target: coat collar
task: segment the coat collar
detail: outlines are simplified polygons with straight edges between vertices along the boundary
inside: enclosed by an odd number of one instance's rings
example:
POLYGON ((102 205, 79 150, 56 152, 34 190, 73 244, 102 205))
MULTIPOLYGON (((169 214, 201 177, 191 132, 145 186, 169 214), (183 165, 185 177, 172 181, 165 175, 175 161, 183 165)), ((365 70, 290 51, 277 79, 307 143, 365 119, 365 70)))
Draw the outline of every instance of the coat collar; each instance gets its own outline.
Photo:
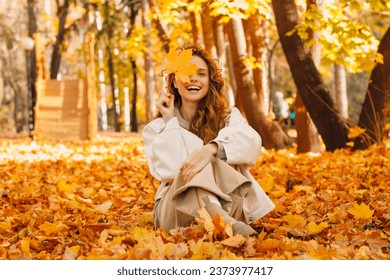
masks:
POLYGON ((187 130, 189 130, 189 122, 185 120, 182 116, 178 107, 175 107, 174 110, 174 114, 177 118, 180 126, 187 130))

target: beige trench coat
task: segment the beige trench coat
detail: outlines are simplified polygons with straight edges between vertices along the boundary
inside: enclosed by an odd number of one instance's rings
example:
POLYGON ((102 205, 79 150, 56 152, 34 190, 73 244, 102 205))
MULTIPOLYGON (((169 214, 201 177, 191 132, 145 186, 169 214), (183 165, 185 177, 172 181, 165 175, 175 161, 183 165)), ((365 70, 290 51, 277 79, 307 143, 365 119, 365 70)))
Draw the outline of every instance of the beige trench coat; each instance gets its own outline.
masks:
POLYGON ((151 174, 161 182, 155 196, 155 228, 161 227, 168 231, 175 228, 188 226, 193 220, 201 204, 196 193, 199 187, 215 194, 219 199, 223 208, 233 217, 249 224, 261 218, 273 209, 275 206, 250 173, 249 169, 257 160, 261 147, 261 138, 255 130, 250 127, 237 108, 232 108, 227 126, 220 130, 215 140, 220 148, 216 159, 211 162, 189 182, 185 184, 179 171, 182 163, 189 154, 204 145, 203 141, 196 135, 188 131, 188 124, 181 116, 179 110, 175 109, 175 116, 168 118, 158 118, 149 123, 142 131, 146 157, 151 174))

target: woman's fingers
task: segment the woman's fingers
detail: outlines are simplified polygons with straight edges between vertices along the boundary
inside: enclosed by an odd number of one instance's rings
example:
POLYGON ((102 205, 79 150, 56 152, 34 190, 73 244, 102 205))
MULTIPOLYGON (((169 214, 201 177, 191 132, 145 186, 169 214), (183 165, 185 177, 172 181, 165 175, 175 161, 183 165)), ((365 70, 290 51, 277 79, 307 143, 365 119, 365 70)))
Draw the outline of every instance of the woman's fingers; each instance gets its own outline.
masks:
POLYGON ((189 164, 184 164, 181 169, 182 175, 185 181, 186 182, 190 181, 202 168, 201 164, 195 164, 187 163, 189 164))
POLYGON ((158 110, 163 116, 171 114, 170 115, 174 114, 173 113, 174 103, 174 96, 171 94, 162 92, 159 97, 158 97, 156 102, 156 106, 158 110))

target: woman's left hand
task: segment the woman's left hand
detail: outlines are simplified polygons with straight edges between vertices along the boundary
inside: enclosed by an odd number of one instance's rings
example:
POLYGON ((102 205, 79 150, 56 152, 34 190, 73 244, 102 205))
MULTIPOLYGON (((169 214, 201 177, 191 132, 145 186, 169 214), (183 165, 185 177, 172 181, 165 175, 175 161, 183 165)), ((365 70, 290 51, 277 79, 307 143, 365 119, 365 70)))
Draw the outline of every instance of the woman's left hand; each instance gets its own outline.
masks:
POLYGON ((217 153, 218 147, 216 143, 210 143, 197 150, 188 155, 183 164, 181 168, 182 175, 185 181, 188 182, 209 163, 212 157, 217 153))

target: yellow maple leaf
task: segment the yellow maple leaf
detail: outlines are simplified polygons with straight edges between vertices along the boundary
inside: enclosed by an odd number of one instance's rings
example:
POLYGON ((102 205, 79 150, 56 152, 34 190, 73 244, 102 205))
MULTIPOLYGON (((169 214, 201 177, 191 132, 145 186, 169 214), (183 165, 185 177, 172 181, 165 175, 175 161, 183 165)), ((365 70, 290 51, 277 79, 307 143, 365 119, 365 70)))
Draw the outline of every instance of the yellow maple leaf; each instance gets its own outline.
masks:
POLYGON ((357 137, 366 131, 366 129, 356 126, 354 127, 349 128, 349 132, 347 136, 348 136, 349 139, 352 139, 357 137))
POLYGON ((222 244, 229 247, 238 248, 245 243, 246 239, 246 238, 241 235, 241 234, 237 234, 231 237, 226 239, 219 242, 218 243, 222 244))
POLYGON ((21 245, 21 249, 25 257, 29 258, 29 259, 31 258, 30 247, 30 240, 28 238, 24 238, 20 241, 21 245))
POLYGON ((45 223, 39 226, 39 229, 43 231, 48 235, 49 235, 60 232, 69 228, 69 227, 61 222, 52 223, 45 221, 45 223))
POLYGON ((321 231, 329 226, 327 222, 321 222, 320 224, 316 224, 316 223, 312 221, 307 225, 308 227, 307 235, 315 235, 321 232, 321 231))
POLYGON ((354 202, 352 203, 353 207, 352 206, 348 211, 348 213, 352 214, 355 218, 362 219, 367 219, 371 218, 374 212, 374 210, 371 210, 369 206, 364 203, 361 203, 360 205, 354 202))
POLYGON ((137 240, 139 242, 148 239, 152 239, 156 237, 156 236, 154 231, 151 231, 145 228, 143 228, 136 226, 133 230, 130 234, 130 235, 133 240, 137 240))
POLYGON ((94 205, 94 209, 101 212, 105 213, 110 209, 113 204, 114 203, 110 200, 104 202, 103 203, 98 205, 94 205))
POLYGON ((69 184, 64 180, 60 180, 58 183, 58 189, 63 192, 68 193, 72 193, 73 191, 73 186, 69 184))
POLYGON ((167 74, 174 73, 176 78, 181 80, 182 82, 187 83, 189 82, 189 75, 195 74, 198 68, 195 64, 191 63, 192 55, 192 49, 182 50, 179 54, 174 50, 170 50, 165 61, 164 60, 163 66, 167 74))
POLYGON ((2 230, 11 230, 12 226, 10 221, 5 221, 7 222, 0 222, 0 233, 1 231, 2 230))
POLYGON ((207 231, 207 232, 212 234, 214 232, 215 228, 212 217, 210 215, 205 208, 202 208, 198 210, 199 216, 199 218, 197 218, 198 222, 199 222, 203 223, 204 227, 207 231))
POLYGON ((284 215, 283 219, 286 223, 287 222, 290 227, 294 227, 304 222, 304 218, 300 215, 297 215, 289 214, 285 216, 284 215))
POLYGON ((63 257, 64 260, 76 260, 80 250, 80 246, 78 245, 77 245, 70 247, 66 247, 65 250, 63 257))

